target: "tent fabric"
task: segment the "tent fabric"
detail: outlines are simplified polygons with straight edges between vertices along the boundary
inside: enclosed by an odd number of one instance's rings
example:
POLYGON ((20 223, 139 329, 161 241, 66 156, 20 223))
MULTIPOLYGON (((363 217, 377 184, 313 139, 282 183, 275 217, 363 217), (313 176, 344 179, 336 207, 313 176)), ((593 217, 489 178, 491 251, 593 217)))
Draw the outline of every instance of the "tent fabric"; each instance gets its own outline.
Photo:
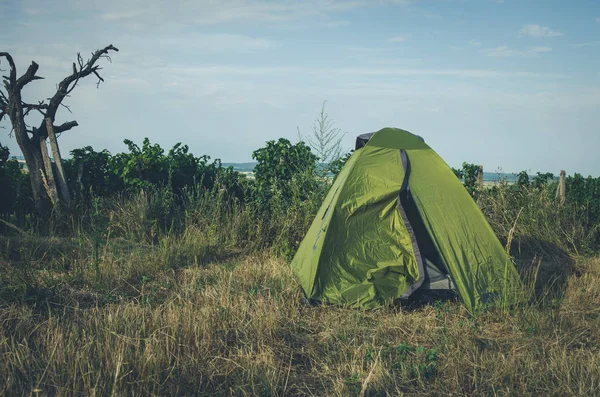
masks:
POLYGON ((420 137, 396 128, 385 128, 375 133, 362 135, 360 146, 351 156, 337 177, 302 242, 291 264, 305 294, 310 300, 358 308, 369 309, 408 299, 418 290, 420 294, 429 289, 455 289, 468 310, 472 312, 485 305, 516 301, 520 285, 518 273, 479 208, 448 166, 420 137))

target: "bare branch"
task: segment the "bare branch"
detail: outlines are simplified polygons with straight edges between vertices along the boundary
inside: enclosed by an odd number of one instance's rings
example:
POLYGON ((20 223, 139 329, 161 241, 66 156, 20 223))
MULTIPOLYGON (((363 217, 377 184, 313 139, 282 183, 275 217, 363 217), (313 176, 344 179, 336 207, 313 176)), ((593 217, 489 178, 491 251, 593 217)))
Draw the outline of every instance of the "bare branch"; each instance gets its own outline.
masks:
POLYGON ((110 62, 108 63, 112 63, 112 60, 110 56, 108 55, 101 55, 101 58, 105 58, 110 62))
POLYGON ((8 114, 8 99, 2 91, 0 89, 0 122, 1 122, 5 115, 8 114))
POLYGON ((21 234, 25 236, 27 236, 29 233, 23 230, 11 223, 1 219, 0 218, 0 222, 11 228, 15 230, 21 234))
POLYGON ((24 117, 28 115, 29 114, 31 110, 35 110, 32 108, 28 108, 28 109, 24 111, 23 115, 24 117))
POLYGON ((97 76, 98 80, 97 84, 97 88, 99 88, 100 82, 104 82, 104 79, 98 74, 96 70, 93 70, 93 73, 97 76))
POLYGON ((16 84, 17 79, 16 78, 16 67, 13 59, 11 55, 7 52, 0 52, 0 57, 5 57, 7 60, 9 64, 10 68, 10 77, 4 76, 10 83, 12 85, 16 84))
MULTIPOLYGON (((118 49, 112 45, 110 45, 94 52, 89 60, 85 64, 80 54, 77 55, 77 63, 79 64, 79 68, 75 67, 73 73, 62 80, 57 87, 57 91, 54 96, 50 99, 45 117, 48 117, 54 120, 56 113, 64 98, 73 91, 80 79, 88 76, 93 73, 99 78, 99 82, 104 81, 97 72, 99 67, 94 64, 102 57, 104 57, 111 51, 118 51, 118 49)), ((39 133, 45 136, 46 132, 44 123, 42 123, 39 129, 39 133)))
POLYGON ((39 66, 36 62, 32 61, 31 65, 29 66, 27 70, 16 82, 16 88, 18 89, 22 89, 25 85, 34 80, 44 79, 42 78, 44 77, 36 76, 35 74, 39 68, 39 66))
POLYGON ((64 123, 59 126, 52 126, 54 127, 54 131, 56 134, 61 133, 65 131, 69 130, 77 126, 79 126, 78 125, 77 121, 70 121, 64 123))
POLYGON ((70 107, 61 103, 60 105, 68 110, 70 114, 71 113, 72 115, 72 110, 71 112, 70 107))
POLYGON ((22 105, 24 109, 28 108, 37 109, 47 109, 48 105, 49 104, 44 103, 44 101, 39 101, 38 104, 30 104, 23 102, 22 101, 22 105))
POLYGON ((35 110, 40 111, 40 113, 44 114, 45 113, 41 111, 48 108, 48 105, 46 104, 42 101, 41 100, 38 104, 34 104, 22 103, 22 106, 24 110, 24 116, 27 116, 31 110, 35 110))
MULTIPOLYGON (((63 96, 63 98, 64 100, 64 97, 68 97, 70 93, 74 90, 78 83, 80 78, 79 75, 78 76, 75 80, 71 88, 68 89, 63 96)), ((69 84, 71 84, 70 82, 69 84)))

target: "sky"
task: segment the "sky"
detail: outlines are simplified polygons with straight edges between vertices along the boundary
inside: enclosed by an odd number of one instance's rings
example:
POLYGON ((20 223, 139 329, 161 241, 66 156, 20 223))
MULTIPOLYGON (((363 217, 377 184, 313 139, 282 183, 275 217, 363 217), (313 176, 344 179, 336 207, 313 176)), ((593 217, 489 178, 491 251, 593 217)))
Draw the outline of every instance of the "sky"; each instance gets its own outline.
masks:
MULTIPOLYGON (((387 127, 401 128, 419 135, 451 166, 458 167, 464 161, 483 165, 486 171, 575 172, 600 177, 600 0, 585 0, 143 0, 0 0, 0 50, 12 53, 20 75, 34 59, 41 66, 37 74, 46 78, 29 84, 23 92, 25 101, 34 102, 53 96, 57 83, 70 73, 78 52, 86 59, 93 51, 111 44, 121 50, 100 63, 105 82, 97 88, 93 75, 83 80, 64 103, 71 108, 58 110, 56 124, 75 119, 80 125, 59 137, 62 153, 87 145, 115 153, 126 150, 125 138, 140 144, 145 136, 167 150, 178 142, 188 144, 192 153, 231 162, 252 161, 251 154, 268 140, 283 137, 297 143, 299 133, 308 135, 325 100, 328 115, 345 134, 342 145, 351 150, 357 135, 387 127)), ((6 119, 0 132, 0 142, 19 154, 6 119)), ((38 125, 41 119, 32 116, 27 124, 38 125)))

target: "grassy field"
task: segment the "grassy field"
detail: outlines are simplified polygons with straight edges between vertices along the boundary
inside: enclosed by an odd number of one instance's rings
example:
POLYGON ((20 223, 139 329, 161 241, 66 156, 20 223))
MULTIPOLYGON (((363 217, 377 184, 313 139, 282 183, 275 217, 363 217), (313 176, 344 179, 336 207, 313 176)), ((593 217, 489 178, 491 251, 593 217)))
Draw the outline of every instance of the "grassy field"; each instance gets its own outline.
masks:
POLYGON ((529 275, 538 272, 537 304, 507 312, 493 311, 472 319, 457 301, 414 308, 391 308, 365 312, 329 307, 305 307, 300 302, 301 295, 287 264, 271 255, 239 255, 179 268, 168 267, 169 249, 110 243, 97 259, 88 253, 94 249, 84 243, 63 239, 16 241, 5 239, 0 242, 14 267, 3 269, 3 303, 0 309, 0 395, 183 395, 413 395, 598 395, 600 384, 600 259, 585 259, 574 263, 531 263, 529 275), (75 258, 68 266, 63 255, 75 258), (34 259, 34 270, 24 268, 34 259))
POLYGON ((326 306, 311 307, 301 304, 301 293, 289 267, 290 248, 274 239, 284 235, 295 241, 311 220, 314 208, 298 207, 272 216, 267 225, 249 208, 225 208, 202 201, 188 203, 177 219, 181 229, 155 234, 156 224, 149 221, 152 200, 118 201, 102 209, 103 223, 80 232, 0 236, 0 395, 60 396, 204 395, 208 396, 283 395, 342 396, 428 395, 585 396, 600 394, 600 258, 597 253, 576 254, 583 249, 568 241, 584 241, 575 217, 543 217, 540 211, 548 212, 551 202, 536 195, 516 206, 507 201, 482 201, 481 205, 501 239, 515 232, 511 250, 532 296, 531 304, 509 310, 492 310, 471 318, 458 301, 440 302, 431 305, 363 311, 326 306), (547 243, 532 246, 531 239, 547 243), (536 255, 524 249, 526 242, 536 255))

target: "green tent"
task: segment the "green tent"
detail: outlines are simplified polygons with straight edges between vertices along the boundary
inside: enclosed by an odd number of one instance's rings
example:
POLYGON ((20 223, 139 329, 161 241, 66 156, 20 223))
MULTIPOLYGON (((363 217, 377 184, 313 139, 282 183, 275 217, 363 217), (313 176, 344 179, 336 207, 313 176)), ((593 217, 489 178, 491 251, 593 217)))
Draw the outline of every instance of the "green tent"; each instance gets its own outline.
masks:
POLYGON ((292 262, 292 267, 307 298, 313 301, 367 309, 415 298, 445 293, 457 293, 471 313, 485 305, 493 305, 502 302, 509 304, 520 300, 521 282, 513 264, 477 205, 448 165, 418 136, 400 129, 386 128, 374 133, 361 135, 357 138, 356 149, 339 174, 302 242, 292 262))

